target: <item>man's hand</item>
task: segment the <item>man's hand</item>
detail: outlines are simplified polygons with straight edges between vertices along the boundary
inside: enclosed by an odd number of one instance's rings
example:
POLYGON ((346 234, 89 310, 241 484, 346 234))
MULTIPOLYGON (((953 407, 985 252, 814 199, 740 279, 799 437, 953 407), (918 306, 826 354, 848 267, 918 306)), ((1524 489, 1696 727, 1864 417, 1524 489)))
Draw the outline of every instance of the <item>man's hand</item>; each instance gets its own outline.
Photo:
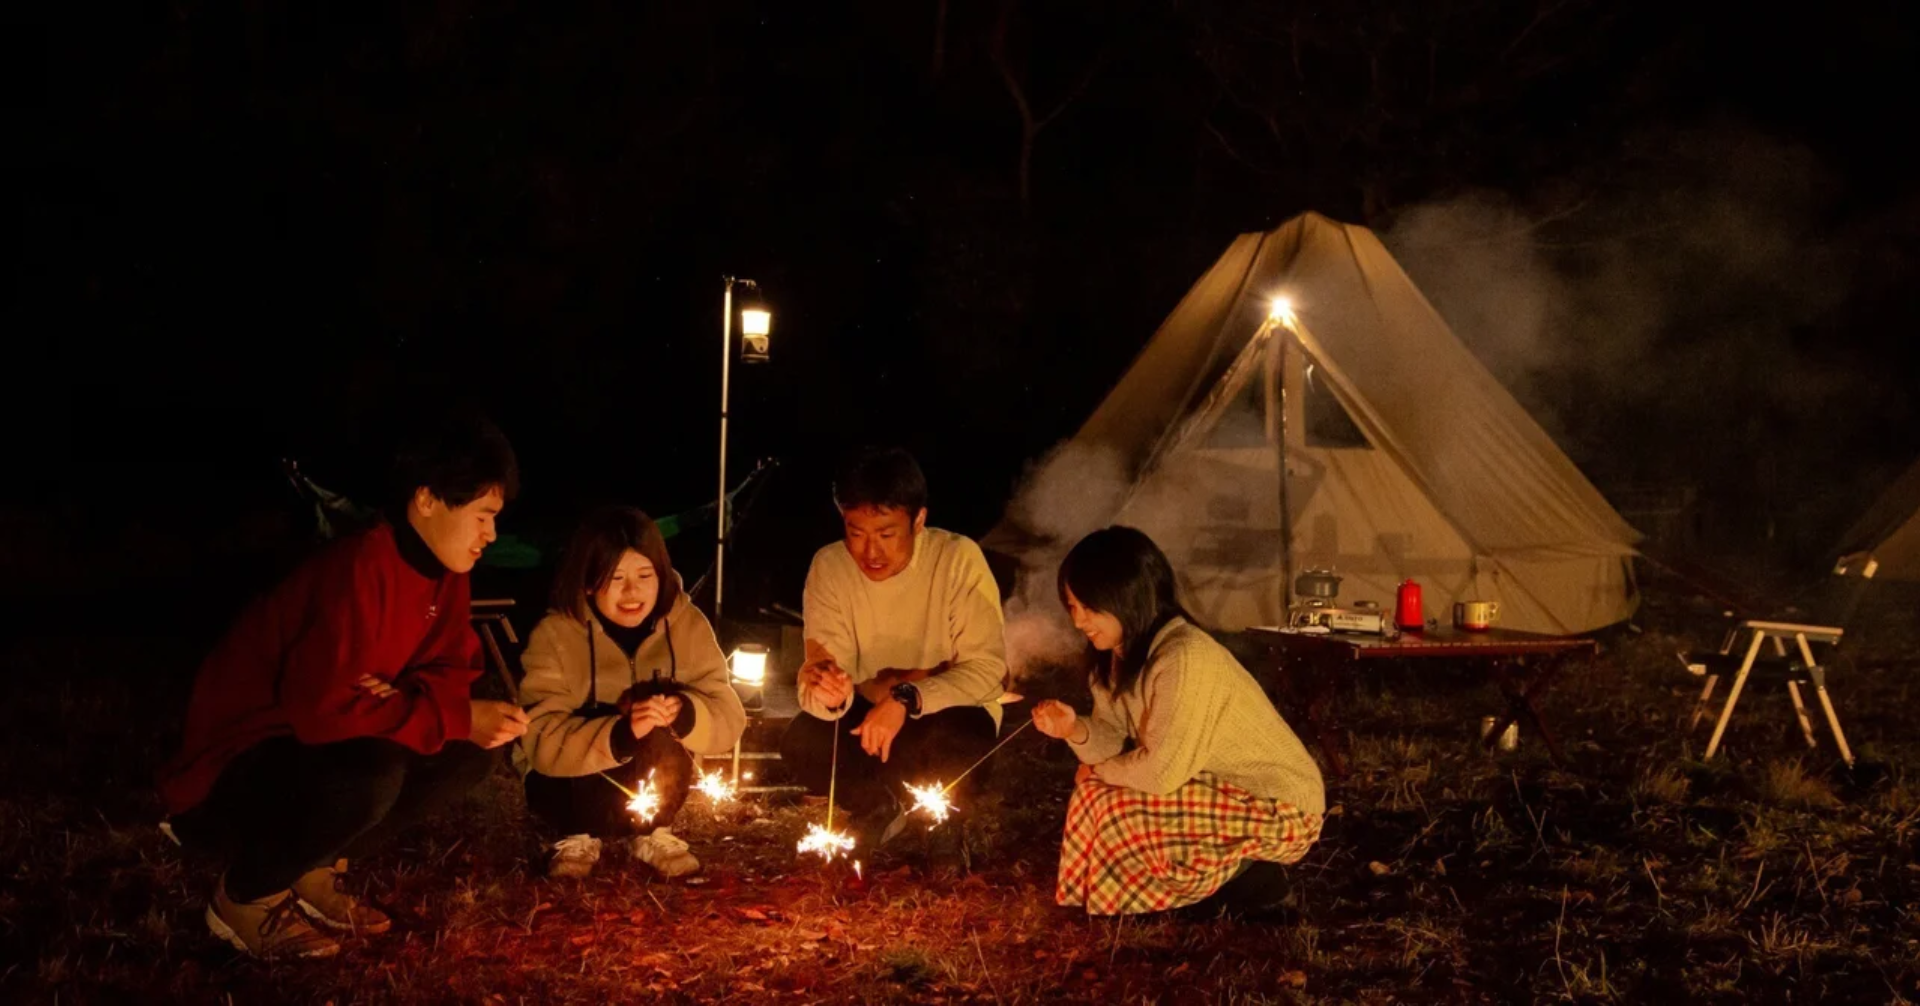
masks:
POLYGON ((888 761, 892 745, 907 719, 906 710, 903 705, 890 697, 873 707, 860 725, 850 732, 860 737, 862 749, 868 754, 878 756, 883 763, 888 761))
POLYGON ((1038 703, 1033 707, 1031 715, 1034 726, 1043 734, 1056 739, 1067 739, 1072 736, 1077 718, 1075 711, 1064 703, 1050 699, 1038 703))
POLYGON ((526 732, 529 720, 525 711, 516 705, 504 701, 475 699, 470 701, 472 725, 469 738, 482 748, 492 749, 519 738, 526 732))
POLYGON ((853 694, 853 686, 849 675, 835 663, 830 661, 806 666, 800 671, 800 683, 803 688, 809 690, 826 709, 836 709, 846 704, 853 694))
POLYGON ((377 699, 385 699, 400 693, 387 681, 367 674, 356 682, 355 687, 370 694, 377 699))
POLYGON ((628 714, 630 728, 635 738, 643 738, 656 727, 670 728, 682 709, 682 698, 670 695, 658 695, 633 704, 628 714))
POLYGON ((1094 777, 1094 770, 1092 765, 1083 763, 1076 769, 1075 780, 1076 787, 1093 779, 1094 777))

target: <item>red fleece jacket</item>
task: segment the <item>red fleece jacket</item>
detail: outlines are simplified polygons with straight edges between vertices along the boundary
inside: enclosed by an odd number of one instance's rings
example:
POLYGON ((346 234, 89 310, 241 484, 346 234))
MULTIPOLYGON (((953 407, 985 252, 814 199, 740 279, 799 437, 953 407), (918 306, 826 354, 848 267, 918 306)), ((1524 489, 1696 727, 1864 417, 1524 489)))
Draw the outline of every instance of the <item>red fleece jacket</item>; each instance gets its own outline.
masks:
POLYGON ((252 602, 201 666, 188 704, 181 750, 158 774, 159 788, 170 813, 179 813, 204 800, 223 768, 240 753, 265 739, 289 735, 314 745, 367 737, 385 738, 422 753, 436 753, 447 741, 468 739, 471 728, 470 685, 480 674, 478 639, 470 623, 470 586, 467 574, 422 572, 437 566, 410 527, 397 529, 385 522, 329 544, 266 595, 252 602), (390 683, 398 694, 379 699, 355 685, 368 674, 390 683), (401 555, 403 545, 415 559, 411 564, 401 555))

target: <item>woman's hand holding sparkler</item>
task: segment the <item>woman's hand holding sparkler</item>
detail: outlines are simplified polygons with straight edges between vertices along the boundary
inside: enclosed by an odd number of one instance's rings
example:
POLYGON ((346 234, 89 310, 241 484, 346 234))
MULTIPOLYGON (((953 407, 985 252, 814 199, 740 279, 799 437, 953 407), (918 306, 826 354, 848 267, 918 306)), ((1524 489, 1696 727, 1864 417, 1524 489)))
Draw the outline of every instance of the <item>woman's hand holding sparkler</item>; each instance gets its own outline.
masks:
POLYGON ((681 712, 683 700, 677 696, 657 695, 633 704, 629 712, 629 725, 635 738, 643 738, 656 727, 669 728, 681 712))
POLYGON ((1034 726, 1042 733, 1052 738, 1065 740, 1073 738, 1078 718, 1074 710, 1064 703, 1050 699, 1037 703, 1031 713, 1034 726))
POLYGON ((525 710, 511 703, 495 700, 472 699, 471 704, 471 726, 469 739, 484 749, 496 748, 524 735, 530 721, 525 710))

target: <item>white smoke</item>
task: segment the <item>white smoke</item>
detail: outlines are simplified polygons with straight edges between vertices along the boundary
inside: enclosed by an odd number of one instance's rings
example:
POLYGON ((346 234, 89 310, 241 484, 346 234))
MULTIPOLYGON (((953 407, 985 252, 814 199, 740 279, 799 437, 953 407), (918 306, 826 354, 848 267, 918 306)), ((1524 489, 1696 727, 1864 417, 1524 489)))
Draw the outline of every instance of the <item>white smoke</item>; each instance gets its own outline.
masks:
POLYGON ((1006 636, 1009 664, 1016 681, 1029 680, 1046 669, 1075 663, 1086 650, 1086 639, 1073 628, 1056 594, 1057 568, 1067 552, 1085 535, 1108 525, 1123 504, 1129 485, 1120 456, 1108 449, 1067 443, 1057 447, 1029 467, 1008 512, 1010 520, 1027 535, 1018 558, 1022 562, 1015 591, 1006 606, 1006 636))

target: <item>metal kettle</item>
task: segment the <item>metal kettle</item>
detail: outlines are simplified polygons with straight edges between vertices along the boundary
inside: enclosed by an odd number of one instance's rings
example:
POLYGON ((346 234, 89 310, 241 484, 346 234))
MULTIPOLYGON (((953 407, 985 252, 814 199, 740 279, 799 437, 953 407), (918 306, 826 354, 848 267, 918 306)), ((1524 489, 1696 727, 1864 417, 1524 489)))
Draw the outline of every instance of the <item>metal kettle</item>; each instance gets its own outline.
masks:
POLYGON ((1294 583, 1294 592, 1298 597, 1331 600, 1336 597, 1342 578, 1325 568, 1311 568, 1304 571, 1297 576, 1294 583))

